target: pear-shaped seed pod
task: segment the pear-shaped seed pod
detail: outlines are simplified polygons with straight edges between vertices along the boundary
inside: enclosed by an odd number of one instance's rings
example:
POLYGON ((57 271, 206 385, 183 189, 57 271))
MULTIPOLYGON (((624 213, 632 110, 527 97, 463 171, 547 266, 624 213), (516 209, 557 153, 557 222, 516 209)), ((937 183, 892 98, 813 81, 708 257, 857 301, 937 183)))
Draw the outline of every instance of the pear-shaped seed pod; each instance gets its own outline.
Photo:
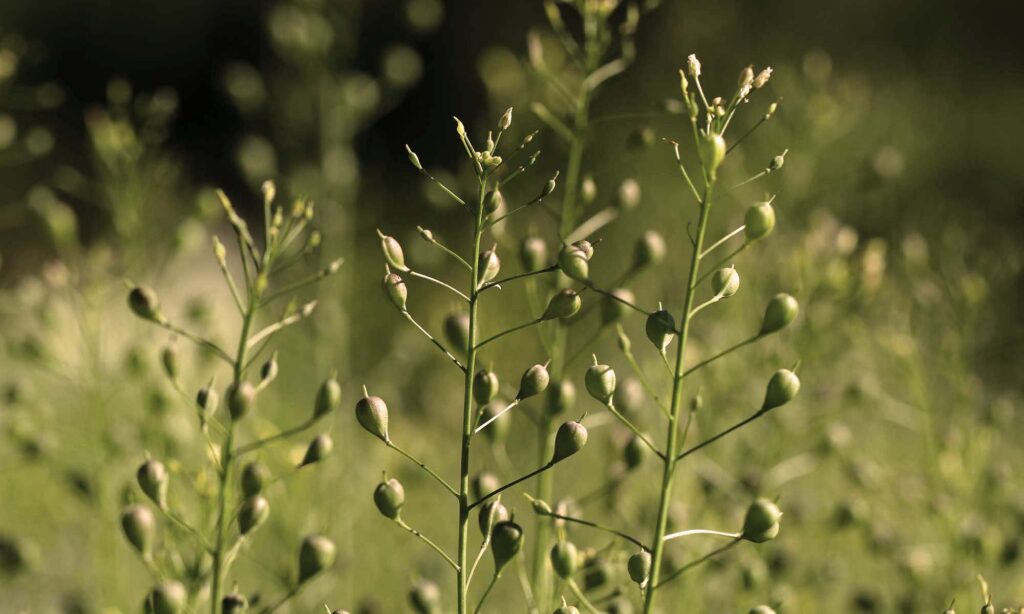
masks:
POLYGON ((156 524, 154 516, 150 509, 141 504, 129 505, 122 513, 121 520, 123 532, 128 540, 140 554, 146 555, 150 552, 155 536, 156 524))
POLYGON ((561 319, 569 318, 577 313, 580 309, 582 305, 582 301, 578 293, 569 287, 561 290, 552 297, 540 319, 542 320, 561 319))
POLYGON ((137 471, 137 480, 140 487, 145 494, 161 509, 165 509, 168 484, 168 474, 166 468, 160 461, 154 460, 147 460, 137 471))
POLYGON ((480 272, 480 283, 485 284, 495 279, 500 271, 501 263, 495 249, 493 248, 480 254, 478 268, 480 272))
POLYGON ((754 501, 748 509, 744 521, 742 533, 742 538, 752 542, 759 543, 773 539, 778 535, 782 513, 774 502, 762 498, 754 501))
POLYGON ((675 321, 671 314, 664 310, 659 310, 650 315, 647 320, 645 326, 645 331, 648 338, 660 352, 664 352, 670 343, 673 337, 676 333, 675 328, 675 321))
POLYGON ((300 546, 299 557, 299 583, 307 581, 332 565, 336 557, 336 546, 329 538, 317 535, 312 535, 305 538, 300 546))
POLYGON ((314 438, 309 445, 305 454, 299 466, 300 467, 316 463, 329 456, 333 449, 333 439, 327 434, 321 434, 314 438))
POLYGON ((356 405, 355 412, 359 424, 368 432, 386 443, 390 442, 388 431, 388 409, 384 400, 376 396, 367 396, 360 399, 356 405))
POLYGON ((332 375, 321 384, 316 397, 314 405, 314 419, 317 419, 336 409, 340 405, 342 393, 341 387, 335 376, 332 375))
POLYGON ((781 293, 774 296, 769 302, 766 308, 762 325, 759 335, 765 335, 774 333, 783 329, 791 323, 796 317, 799 311, 799 305, 796 299, 790 295, 785 293, 781 293))
POLYGON ((485 214, 490 215, 503 208, 505 204, 505 200, 503 194, 498 189, 494 190, 488 191, 484 198, 484 210, 485 214))
POLYGON ((492 551, 496 573, 500 573, 503 567, 515 557, 521 549, 524 540, 522 527, 512 521, 504 521, 495 524, 492 530, 492 551))
POLYGON ((241 472, 240 481, 242 492, 247 497, 251 497, 260 494, 272 478, 269 468, 263 463, 259 461, 252 461, 244 466, 241 472))
POLYGON ((404 256, 404 252, 399 242, 393 237, 383 234, 379 229, 377 232, 381 240, 381 248, 386 261, 391 268, 401 272, 408 272, 409 270, 405 263, 404 256))
POLYGON ((484 503, 481 507, 478 520, 481 533, 484 538, 488 536, 493 526, 500 522, 509 520, 511 516, 507 508, 501 503, 499 498, 495 498, 484 503))
POLYGON ((389 271, 384 278, 382 284, 386 294, 394 306, 401 312, 405 312, 407 308, 408 289, 403 279, 397 274, 389 271))
POLYGON ((478 500, 497 489, 502 485, 497 475, 488 471, 481 471, 470 478, 470 493, 474 499, 478 500))
POLYGON ((570 410, 574 407, 576 400, 576 386, 569 380, 563 380, 559 382, 556 382, 547 389, 547 410, 550 416, 554 416, 570 410))
POLYGON ((760 239, 771 233, 775 225, 776 219, 773 207, 767 202, 759 202, 749 208, 744 217, 744 230, 747 241, 752 242, 760 239))
POLYGON ((612 400, 616 387, 616 375, 614 371, 610 366, 601 364, 596 364, 596 357, 595 364, 589 367, 585 375, 585 384, 587 389, 591 396, 603 404, 607 404, 612 400))
POLYGON ((452 313, 445 319, 443 327, 446 338, 451 346, 457 350, 464 352, 467 348, 469 337, 469 316, 465 313, 452 313))
POLYGON ((561 579, 568 579, 575 573, 578 568, 578 551, 576 547, 572 542, 566 541, 558 541, 552 548, 550 552, 550 561, 555 572, 561 579))
POLYGON ((643 585, 647 580, 650 574, 652 563, 651 553, 646 550, 642 550, 630 556, 627 562, 627 570, 630 577, 633 581, 639 585, 643 585))
POLYGON ((641 439, 634 434, 628 441, 623 451, 623 457, 627 470, 633 470, 640 466, 647 454, 648 449, 641 439))
POLYGON ((479 405, 486 405, 494 398, 498 391, 500 385, 497 374, 492 371, 485 369, 481 369, 474 375, 473 388, 473 395, 475 402, 479 405))
POLYGON ((633 263, 634 268, 639 269, 658 264, 664 260, 667 250, 665 241, 661 234, 653 230, 648 230, 642 234, 634 246, 633 263))
POLYGON ((256 529, 264 523, 269 516, 270 511, 269 502, 263 496, 255 495, 245 500, 239 510, 238 515, 239 534, 245 535, 256 529))
POLYGON ((143 609, 146 614, 179 614, 185 611, 188 594, 184 585, 179 582, 171 580, 160 583, 149 592, 145 600, 143 609))
POLYGON ((567 421, 561 425, 556 433, 554 450, 552 463, 557 463, 580 451, 586 444, 588 437, 588 431, 580 422, 574 421, 567 421))
POLYGON ((549 256, 547 244, 541 238, 534 236, 530 236, 523 239, 521 244, 519 253, 521 265, 526 272, 531 272, 539 270, 547 266, 549 256))
POLYGON ((127 300, 130 308, 139 318, 159 323, 166 321, 159 309, 159 301, 156 294, 151 288, 145 287, 135 287, 130 290, 127 300))
POLYGON ((495 400, 487 404, 482 411, 480 419, 481 424, 488 423, 487 428, 482 431, 483 435, 492 443, 506 442, 511 422, 507 411, 499 417, 494 419, 497 415, 505 409, 506 405, 503 401, 495 400))
POLYGON ((242 381, 229 387, 227 392, 229 412, 232 420, 240 420, 248 414, 255 402, 256 394, 255 387, 247 381, 242 381))
POLYGON ((602 324, 607 325, 620 321, 626 317, 632 310, 626 303, 635 304, 635 296, 630 290, 623 288, 619 288, 611 291, 612 296, 603 295, 601 299, 601 314, 602 324))
POLYGON ((421 579, 414 583, 409 592, 409 600, 416 614, 441 614, 441 592, 438 586, 429 580, 421 579))
POLYGON ((785 404, 791 401, 798 394, 800 387, 800 381, 796 374, 787 369, 779 369, 771 378, 768 384, 765 397, 761 411, 767 411, 785 404))
POLYGON ((726 142, 721 134, 709 134, 700 139, 698 151, 704 168, 710 176, 715 177, 718 168, 724 160, 727 150, 726 142))
POLYGON ((404 488, 397 479, 391 478, 383 481, 376 488, 373 494, 373 499, 376 506, 382 515, 390 519, 395 520, 399 519, 401 510, 405 502, 404 488))
POLYGON ((740 283, 740 279, 739 275, 733 267, 718 269, 712 276, 711 281, 712 290, 716 296, 721 296, 721 298, 728 298, 734 295, 738 291, 740 283))
POLYGON ((573 246, 566 246, 560 251, 558 261, 559 267, 565 275, 575 280, 586 283, 589 279, 589 264, 585 252, 573 246))
POLYGON ((625 414, 636 413, 642 410, 646 401, 646 394, 642 382, 637 378, 632 376, 628 376, 618 382, 615 390, 614 401, 616 408, 625 414))
POLYGON ((532 366, 524 372, 521 380, 517 398, 521 400, 534 396, 546 390, 550 382, 550 376, 546 366, 537 364, 532 366))

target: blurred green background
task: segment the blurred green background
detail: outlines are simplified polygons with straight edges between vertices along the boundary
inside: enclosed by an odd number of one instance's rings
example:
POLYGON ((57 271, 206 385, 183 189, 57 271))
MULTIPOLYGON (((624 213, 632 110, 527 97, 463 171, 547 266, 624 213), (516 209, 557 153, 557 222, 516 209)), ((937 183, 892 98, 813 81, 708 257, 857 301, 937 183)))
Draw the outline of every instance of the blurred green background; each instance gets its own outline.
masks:
MULTIPOLYGON (((0 1, 0 423, 0 595, 11 612, 137 611, 147 575, 119 534, 117 517, 143 450, 183 457, 183 475, 203 464, 191 423, 155 363, 167 336, 129 319, 123 300, 125 278, 154 285, 171 312, 223 337, 230 305, 208 250, 210 231, 228 236, 210 189, 221 186, 253 221, 260 215, 259 184, 272 177, 287 198, 305 194, 316 200, 324 237, 322 262, 344 255, 344 273, 318 290, 322 308, 315 321, 287 334, 281 352, 281 379, 268 392, 266 432, 307 410, 319 381, 334 367, 342 372, 346 403, 331 428, 338 448, 329 464, 280 485, 270 526, 235 569, 240 584, 274 593, 303 533, 326 531, 340 544, 339 564, 293 607, 304 613, 321 604, 380 612, 403 611, 409 582, 423 575, 439 583, 448 606, 454 601, 447 570, 377 515, 369 496, 383 469, 401 477, 409 492, 408 518, 448 546, 455 531, 427 482, 356 430, 348 412, 363 382, 393 405, 394 432, 449 475, 456 459, 434 444, 456 434, 460 385, 381 296, 376 227, 401 239, 412 259, 440 274, 454 274, 415 235, 419 224, 458 243, 465 221, 409 168, 403 144, 410 143, 430 169, 445 169, 459 186, 466 169, 450 117, 457 114, 478 135, 513 105, 515 139, 544 126, 528 109, 541 96, 525 62, 527 32, 547 33, 540 3, 419 0, 156 1, 0 1)), ((636 178, 642 189, 641 206, 602 233, 600 278, 615 279, 642 231, 656 227, 669 239, 669 259, 632 288, 646 303, 670 299, 684 274, 686 196, 665 138, 686 135, 686 119, 663 111, 663 100, 679 97, 677 71, 691 52, 701 56, 708 90, 731 92, 741 67, 771 65, 776 73, 748 120, 779 98, 779 113, 736 152, 736 166, 754 171, 787 148, 785 170, 722 207, 719 232, 738 225, 746 205, 769 191, 777 195, 778 231, 765 245, 736 259, 745 290, 697 331, 697 352, 727 346, 757 321, 765 298, 782 289, 798 296, 805 311, 793 332, 708 370, 702 382, 708 407, 697 427, 710 434, 731 421, 717 414, 757 396, 771 370, 800 360, 805 393, 795 406, 708 452, 678 490, 684 521, 731 526, 752 494, 781 495, 787 521, 778 541, 731 554, 677 586, 671 611, 742 611, 759 602, 779 602, 781 611, 940 612, 955 596, 968 612, 979 601, 975 573, 987 577, 1001 606, 1024 600, 1021 380, 1024 339, 1022 264, 1024 62, 1017 25, 1005 3, 964 1, 664 2, 639 24, 637 62, 601 92, 584 167, 598 185, 598 203, 610 203, 623 179, 636 178)), ((556 492, 581 497, 613 475, 621 434, 603 428, 584 462, 558 473, 556 492)), ((645 467, 647 479, 632 478, 587 512, 624 523, 652 515, 653 467, 645 467)), ((538 168, 510 197, 523 200, 565 161, 559 140, 542 132, 538 168)), ((415 307, 434 331, 453 304, 433 289, 413 286, 415 307)), ((529 424, 516 423, 509 452, 517 467, 533 466, 529 424)), ((508 378, 540 357, 537 343, 507 344, 508 378)), ((523 297, 514 294, 492 317, 509 325, 522 319, 523 297)), ((499 588, 500 612, 523 610, 512 580, 499 588)), ((196 356, 185 375, 190 391, 206 382, 206 366, 196 356)), ((612 334, 592 346, 601 355, 617 356, 612 334)), ((284 447, 265 459, 281 468, 294 451, 284 447)), ((600 548, 602 540, 581 532, 573 539, 600 548)), ((497 472, 498 459, 482 455, 480 463, 497 472)), ((634 339, 643 339, 641 322, 629 323, 634 339)))

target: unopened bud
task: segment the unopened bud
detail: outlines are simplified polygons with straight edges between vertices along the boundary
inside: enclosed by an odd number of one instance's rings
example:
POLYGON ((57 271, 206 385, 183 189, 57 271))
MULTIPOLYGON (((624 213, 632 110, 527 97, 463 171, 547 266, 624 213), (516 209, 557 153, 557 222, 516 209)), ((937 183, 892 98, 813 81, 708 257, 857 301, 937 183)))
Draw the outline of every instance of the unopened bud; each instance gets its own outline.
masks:
POLYGON ((381 248, 386 261, 392 268, 401 272, 408 272, 409 270, 405 263, 404 252, 399 242, 393 237, 383 234, 379 229, 377 232, 381 241, 381 248))
POLYGON ((490 191, 485 195, 483 203, 484 207, 484 212, 489 215, 494 213, 504 207, 505 203, 504 197, 500 190, 495 189, 490 191))
POLYGON ((754 74, 753 67, 748 65, 741 72, 738 81, 738 85, 742 88, 749 87, 753 83, 755 75, 754 74))
POLYGON ((687 68, 688 74, 692 77, 699 77, 701 73, 701 64, 697 58, 695 54, 690 54, 687 59, 687 68))
POLYGON ((752 85, 754 89, 759 89, 763 87, 769 80, 772 74, 773 70, 771 67, 767 67, 758 73, 758 75, 752 80, 752 85))
POLYGON ((512 112, 513 110, 510 106, 504 113, 501 117, 498 125, 500 130, 507 130, 510 128, 512 121, 512 112))
POLYGON ((405 147, 407 151, 409 160, 412 165, 418 170, 423 170, 421 163, 416 153, 412 150, 408 144, 405 147))

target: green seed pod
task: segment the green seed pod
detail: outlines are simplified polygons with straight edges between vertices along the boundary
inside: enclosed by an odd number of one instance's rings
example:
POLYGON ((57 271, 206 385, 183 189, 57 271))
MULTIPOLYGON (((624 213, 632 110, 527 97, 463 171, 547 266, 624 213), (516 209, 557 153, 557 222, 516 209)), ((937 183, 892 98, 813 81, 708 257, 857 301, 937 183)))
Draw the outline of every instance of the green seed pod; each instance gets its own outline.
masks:
POLYGON ((778 534, 780 526, 779 522, 782 516, 782 512, 775 503, 766 499, 761 498, 754 501, 748 509, 744 521, 742 532, 742 538, 749 541, 759 543, 774 539, 778 534))
POLYGON ((268 360, 260 367, 260 379, 261 385, 267 385, 273 381, 277 376, 279 372, 279 366, 277 358, 277 352, 274 352, 269 360, 268 360))
POLYGON ((393 520, 398 520, 400 516, 400 512, 405 503, 404 489, 401 483, 397 479, 391 478, 385 480, 378 485, 374 491, 373 496, 374 503, 382 515, 393 520))
POLYGON ((572 242, 572 246, 582 251, 588 261, 593 257, 594 251, 594 246, 590 241, 586 240, 580 240, 573 243, 572 242))
POLYGON ((524 541, 522 527, 510 520, 495 523, 492 532, 492 550, 494 561, 495 574, 499 574, 505 565, 513 559, 521 549, 524 541))
MULTIPOLYGON (((482 432, 491 444, 503 442, 507 439, 510 425, 510 421, 507 412, 488 424, 490 425, 482 432)), ((483 409, 480 420, 481 424, 486 423, 493 419, 498 413, 505 409, 506 405, 503 401, 494 400, 487 404, 483 409)))
POLYGON ((774 210, 770 203, 766 202, 759 202, 749 208, 744 216, 745 235, 748 242, 752 242, 760 239, 771 233, 775 225, 776 218, 774 210))
POLYGON ((408 272, 410 269, 406 266, 404 258, 404 252, 399 242, 393 237, 383 234, 378 228, 377 232, 381 240, 381 248, 386 261, 391 268, 401 272, 408 272))
POLYGON ((575 405, 577 395, 575 385, 569 380, 564 380, 556 382, 547 389, 547 411, 550 416, 555 416, 572 409, 575 405))
POLYGON ((149 592, 145 600, 143 609, 146 614, 179 614, 185 611, 188 594, 184 585, 179 582, 171 580, 160 583, 149 592))
POLYGON ((423 168, 417 154, 412 150, 408 144, 405 147, 407 151, 408 157, 411 164, 418 170, 423 170, 423 168))
POLYGON ((724 160, 727 149, 726 143, 721 134, 711 134, 701 137, 699 145, 699 154, 705 169, 711 177, 715 177, 718 168, 724 160))
POLYGON ((779 369, 771 378, 768 384, 764 401, 762 406, 761 411, 767 411, 785 404, 795 398, 799 391, 800 387, 800 382, 796 374, 787 369, 779 369))
POLYGON ((237 593, 233 593, 225 596, 222 600, 222 614, 244 614, 248 612, 249 604, 247 599, 244 595, 237 593))
POLYGON ((624 448, 623 453, 624 461, 628 470, 633 470, 640 466, 647 454, 647 447, 639 437, 633 435, 629 440, 624 448))
POLYGON ((306 537, 301 544, 299 554, 299 584, 304 583, 333 564, 336 557, 336 546, 331 540, 323 536, 313 535, 306 537))
POLYGON ((500 386, 498 376, 492 371, 485 369, 481 369, 474 375, 473 390, 474 399, 478 405, 486 405, 494 398, 498 391, 500 386))
POLYGON ((204 414, 209 416, 215 413, 219 403, 219 396, 215 389, 210 385, 199 389, 196 396, 196 404, 202 409, 204 414))
POLYGON ((158 323, 162 323, 166 321, 159 308, 159 302, 156 293, 151 289, 147 287, 135 287, 130 290, 127 300, 130 308, 139 318, 158 323))
POLYGON ((240 475, 240 483, 242 492, 247 498, 260 494, 272 478, 271 472, 267 466, 259 461, 253 461, 246 464, 243 468, 240 475))
POLYGON ((630 313, 631 308, 623 302, 631 303, 635 303, 635 296, 630 290, 623 288, 619 288, 611 291, 611 294, 622 300, 617 300, 611 296, 602 295, 601 302, 601 314, 602 324, 606 325, 617 322, 625 318, 630 313))
POLYGON ((665 241, 661 234, 653 230, 647 230, 637 241, 634 248, 633 268, 640 269, 657 264, 664 260, 667 250, 665 241))
POLYGON ((567 421, 560 426, 556 433, 554 451, 552 459, 552 463, 557 463, 580 451, 586 445, 588 437, 588 431, 580 422, 574 421, 567 421))
POLYGON ((452 313, 445 319, 443 327, 446 338, 451 346, 460 351, 465 351, 468 344, 470 323, 468 314, 464 313, 452 313))
POLYGON ((505 206, 505 200, 500 190, 491 190, 485 195, 483 204, 485 214, 489 215, 494 213, 505 206))
POLYGON ((740 283, 740 278, 734 267, 718 269, 712 276, 711 281, 712 290, 716 296, 721 296, 721 298, 728 298, 734 295, 738 291, 740 283))
POLYGON ((261 526, 269 517, 270 509, 268 500, 260 495, 255 495, 245 500, 240 508, 237 516, 239 529, 240 534, 245 535, 261 526))
POLYGON ((495 279, 500 271, 501 265, 499 258, 494 247, 480 254, 478 267, 480 271, 480 285, 485 284, 495 279))
POLYGON ((548 180, 543 188, 541 193, 540 198, 544 198, 550 195, 556 189, 557 183, 558 171, 552 178, 548 180))
POLYGON ((612 400, 616 387, 616 375, 614 371, 609 365, 597 364, 595 356, 595 364, 589 367, 585 375, 585 383, 587 390, 591 396, 600 402, 607 405, 612 400))
POLYGON ((539 515, 543 515, 548 516, 552 514, 552 510, 549 504, 543 500, 539 499, 531 499, 531 506, 534 512, 539 515))
POLYGON ((176 345, 170 344, 163 347, 161 354, 161 362, 165 373, 171 381, 175 381, 179 375, 178 357, 178 353, 176 345))
POLYGON ((493 526, 500 522, 508 521, 511 517, 507 508, 501 503, 499 498, 495 498, 482 505, 479 514, 478 520, 481 533, 484 538, 488 536, 493 526))
POLYGON ((664 352, 671 342, 673 337, 676 333, 675 329, 676 325, 673 316, 667 311, 663 310, 659 310, 650 315, 647 319, 645 326, 645 331, 648 338, 660 352, 664 352))
POLYGON ((767 605, 762 604, 754 607, 749 610, 749 614, 776 614, 776 611, 774 609, 767 605))
POLYGON ((428 580, 422 579, 412 585, 409 594, 409 600, 416 614, 441 614, 441 593, 439 587, 434 583, 428 580))
POLYGON ((242 381, 237 384, 232 384, 227 390, 229 412, 232 420, 239 420, 245 416, 250 410, 255 401, 256 393, 255 389, 252 384, 246 381, 242 381))
POLYGON ((572 279, 583 282, 589 281, 589 264, 585 252, 572 246, 564 246, 559 254, 558 263, 560 268, 564 274, 572 279))
POLYGON ((122 513, 121 520, 123 532, 130 543, 144 556, 150 552, 155 537, 156 523, 152 512, 142 504, 129 505, 122 513))
POLYGON ((621 209, 627 211, 633 210, 640 204, 641 196, 641 189, 639 184, 634 178, 625 178, 618 187, 616 205, 621 209))
POLYGON ((386 443, 390 442, 388 431, 388 409, 383 399, 375 396, 365 396, 356 403, 355 413, 359 424, 368 432, 386 443))
POLYGON ((402 278, 397 273, 388 272, 383 279, 383 287, 393 305, 401 312, 405 312, 407 309, 408 288, 402 278))
POLYGON ((333 451, 333 440, 328 434, 321 434, 314 438, 309 445, 305 454, 299 466, 302 467, 319 462, 328 456, 333 451))
POLYGON ((137 472, 137 482, 144 493, 161 509, 165 509, 167 504, 166 500, 168 485, 168 474, 166 468, 160 461, 154 460, 148 460, 140 466, 137 472))
POLYGON ((474 499, 480 499, 497 489, 501 486, 501 482, 498 476, 488 471, 483 471, 471 477, 470 482, 470 493, 474 499))
POLYGON ((540 320, 563 319, 571 317, 579 311, 582 305, 581 299, 576 291, 571 288, 566 288, 561 290, 553 296, 549 302, 545 311, 541 317, 540 320))
POLYGON ((545 365, 536 364, 526 370, 522 376, 517 399, 522 400, 531 397, 544 391, 548 387, 550 380, 549 373, 545 365))
POLYGON ((547 244, 541 238, 534 236, 528 236, 522 240, 519 253, 521 265, 525 271, 530 272, 539 270, 547 266, 549 256, 547 244))
POLYGON ((577 571, 579 563, 578 552, 576 547, 572 542, 566 541, 558 541, 552 548, 550 552, 550 561, 555 572, 561 579, 568 579, 577 571))
POLYGON ((791 323, 796 317, 799 311, 799 305, 796 299, 790 295, 785 293, 781 293, 774 296, 769 302, 766 308, 762 325, 759 335, 765 335, 777 332, 783 329, 791 323))
POLYGON ((341 402, 342 391, 339 383, 333 374, 323 382, 318 390, 315 400, 313 418, 318 419, 339 407, 341 402))
POLYGON ((646 583, 649 577, 652 565, 652 558, 650 553, 646 550, 642 550, 629 557, 627 564, 627 570, 630 577, 635 583, 642 586, 646 583))

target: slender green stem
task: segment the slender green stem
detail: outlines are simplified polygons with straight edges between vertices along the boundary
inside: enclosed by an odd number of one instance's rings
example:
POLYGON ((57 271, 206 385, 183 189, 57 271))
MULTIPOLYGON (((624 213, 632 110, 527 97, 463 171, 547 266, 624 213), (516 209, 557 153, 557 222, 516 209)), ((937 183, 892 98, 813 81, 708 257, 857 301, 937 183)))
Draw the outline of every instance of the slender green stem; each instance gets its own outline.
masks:
POLYGON ((471 583, 477 569, 477 568, 490 544, 490 532, 482 542, 480 548, 472 566, 471 567, 467 581, 471 583))
POLYGON ((766 175, 770 172, 767 168, 758 173, 741 182, 734 185, 730 187, 727 191, 732 191, 753 182, 762 177, 766 175))
POLYGON ((668 434, 662 478, 660 503, 657 523, 653 540, 654 548, 649 586, 644 604, 644 614, 653 613, 664 554, 663 538, 666 533, 675 473, 677 449, 679 442, 679 418, 683 403, 684 359, 690 324, 690 313, 693 307, 703 248, 711 205, 711 201, 714 188, 714 180, 710 179, 706 186, 701 203, 696 236, 690 262, 688 279, 682 313, 680 333, 677 345, 675 362, 668 434))
POLYGON ((701 557, 684 565, 665 578, 657 584, 652 583, 648 591, 648 595, 680 576, 687 571, 729 550, 742 541, 738 538, 725 545, 716 549, 701 557))
POLYGON ((766 411, 758 411, 758 412, 709 438, 682 452, 677 455, 675 460, 677 462, 707 446, 714 443, 723 437, 763 416, 769 412, 766 411))
POLYGON ((458 359, 439 341, 414 319, 412 315, 407 310, 403 310, 402 313, 405 318, 411 323, 424 335, 458 367, 461 370, 465 371, 466 369, 458 359))
POLYGON ((545 320, 539 319, 528 321, 496 334, 482 341, 476 345, 475 349, 478 350, 490 343, 507 335, 540 323, 545 320))
POLYGON ((571 522, 606 532, 628 541, 646 551, 650 551, 651 549, 633 536, 609 527, 590 521, 570 516, 563 515, 553 512, 540 514, 541 515, 562 520, 567 522, 571 522))
POLYGON ((289 591, 273 603, 260 610, 260 614, 271 614, 279 609, 289 601, 298 595, 303 585, 297 585, 292 587, 289 591))
POLYGON ((398 525, 428 545, 440 555, 457 571, 460 569, 452 558, 442 549, 431 540, 417 530, 413 528, 399 518, 395 520, 398 525))
POLYGON ((449 483, 432 470, 424 463, 390 441, 386 441, 386 445, 400 454, 418 466, 432 477, 455 497, 459 497, 459 492, 452 487, 449 483))
POLYGON ((717 262, 716 262, 714 266, 708 268, 706 272, 698 277, 695 285, 700 285, 716 271, 726 264, 736 256, 744 251, 750 244, 749 242, 745 242, 726 256, 717 262))
POLYGON ((316 421, 313 417, 302 423, 262 439, 247 444, 236 449, 232 455, 236 459, 276 442, 297 435, 310 428, 316 421))
POLYGON ((474 614, 479 614, 484 603, 486 599, 489 595, 496 583, 499 577, 499 572, 496 572, 492 577, 480 599, 474 611, 474 614))
POLYGON ((470 510, 485 502, 489 499, 517 485, 534 477, 551 468, 557 464, 554 460, 549 462, 535 470, 528 473, 484 495, 468 506, 470 510))
POLYGON ((600 614, 600 611, 588 600, 583 592, 572 577, 568 578, 567 583, 571 591, 577 599, 580 605, 584 606, 584 609, 592 614, 600 614))
POLYGON ((470 298, 463 293, 452 286, 442 281, 427 275, 418 272, 411 269, 407 272, 412 276, 434 283, 448 290, 457 295, 462 299, 469 302, 470 298))
POLYGON ((738 234, 745 230, 745 225, 741 225, 720 239, 704 250, 700 257, 703 259, 714 250, 738 234))
POLYGON ((609 291, 599 288, 589 281, 584 284, 586 288, 590 289, 598 293, 606 296, 634 310, 647 316, 650 316, 654 313, 632 303, 609 291))
POLYGON ((542 193, 530 201, 511 210, 497 218, 487 221, 484 228, 489 228, 495 225, 509 217, 531 206, 542 202, 546 195, 542 193))
POLYGON ((500 285, 519 279, 555 271, 559 270, 559 265, 555 264, 539 270, 522 273, 514 275, 498 280, 486 283, 481 286, 480 291, 481 292, 500 285))
POLYGON ((431 181, 441 188, 445 193, 462 206, 467 206, 466 202, 430 173, 421 167, 419 171, 431 181))
POLYGON ((618 420, 632 432, 658 456, 663 460, 665 459, 665 454, 657 448, 657 446, 650 440, 648 436, 641 431, 616 409, 610 400, 605 406, 618 420))
POLYGON ((733 539, 737 539, 741 537, 742 533, 732 533, 713 530, 701 529, 692 529, 669 534, 664 536, 663 541, 668 541, 679 538, 695 535, 712 535, 732 538, 733 539))
POLYGON ((742 341, 708 358, 685 370, 683 374, 685 377, 723 357, 760 339, 764 335, 757 334, 742 341))
POLYGON ((160 326, 176 334, 186 338, 198 345, 203 347, 211 351, 219 358, 223 360, 229 365, 233 365, 234 361, 230 355, 215 343, 178 327, 171 323, 166 321, 158 323, 160 326))
MULTIPOLYGON (((426 240, 431 244, 437 247, 461 264, 468 270, 472 270, 471 265, 457 253, 446 246, 433 236, 426 240)), ((422 227, 417 227, 421 234, 425 231, 422 227)))

